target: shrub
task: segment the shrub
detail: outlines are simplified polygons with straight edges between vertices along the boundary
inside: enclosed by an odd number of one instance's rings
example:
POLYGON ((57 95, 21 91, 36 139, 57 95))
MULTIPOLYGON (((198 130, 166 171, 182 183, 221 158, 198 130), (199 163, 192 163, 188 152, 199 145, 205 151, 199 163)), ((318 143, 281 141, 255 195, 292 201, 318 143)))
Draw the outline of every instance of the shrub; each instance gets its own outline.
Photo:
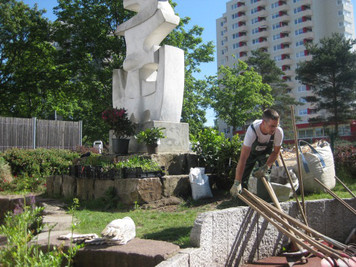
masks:
POLYGON ((334 151, 334 155, 335 167, 337 172, 342 172, 350 175, 350 177, 356 177, 356 147, 351 145, 352 146, 337 146, 334 151))
POLYGON ((193 150, 198 154, 199 158, 199 165, 206 167, 208 172, 210 171, 212 174, 216 174, 216 180, 218 187, 225 189, 230 187, 234 179, 236 166, 239 158, 242 143, 239 139, 239 135, 235 135, 231 140, 229 138, 225 138, 224 134, 220 133, 216 130, 209 128, 207 128, 200 132, 195 140, 193 140, 193 150))
POLYGON ((15 184, 18 191, 27 190, 36 191, 39 185, 44 183, 46 177, 57 174, 64 174, 68 173, 68 167, 72 164, 72 160, 79 157, 78 153, 67 150, 55 149, 45 149, 41 148, 33 150, 27 150, 15 148, 4 151, 1 155, 11 167, 11 171, 15 178, 13 184, 15 184))

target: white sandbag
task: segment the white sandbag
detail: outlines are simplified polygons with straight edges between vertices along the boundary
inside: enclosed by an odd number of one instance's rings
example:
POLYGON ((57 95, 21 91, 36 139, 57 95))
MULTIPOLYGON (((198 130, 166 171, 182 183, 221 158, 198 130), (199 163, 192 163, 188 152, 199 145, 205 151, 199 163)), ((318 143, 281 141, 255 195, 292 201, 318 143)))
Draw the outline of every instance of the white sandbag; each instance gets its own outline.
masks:
POLYGON ((133 220, 129 217, 125 217, 122 219, 118 219, 114 220, 108 224, 102 232, 101 235, 106 238, 108 238, 113 241, 116 241, 117 244, 123 245, 127 243, 129 241, 135 238, 136 234, 135 224, 133 220))
POLYGON ((323 191, 323 187, 316 182, 313 178, 317 178, 321 182, 329 189, 333 189, 336 183, 335 179, 335 175, 334 160, 333 155, 329 143, 325 142, 318 144, 315 148, 306 142, 302 141, 305 143, 311 148, 311 152, 306 152, 302 153, 301 158, 302 172, 303 184, 305 192, 319 192, 323 191))
POLYGON ((197 168, 192 168, 190 169, 189 178, 192 190, 192 196, 194 200, 196 200, 204 198, 209 198, 213 197, 210 187, 209 182, 209 178, 205 173, 205 169, 196 167, 197 168))

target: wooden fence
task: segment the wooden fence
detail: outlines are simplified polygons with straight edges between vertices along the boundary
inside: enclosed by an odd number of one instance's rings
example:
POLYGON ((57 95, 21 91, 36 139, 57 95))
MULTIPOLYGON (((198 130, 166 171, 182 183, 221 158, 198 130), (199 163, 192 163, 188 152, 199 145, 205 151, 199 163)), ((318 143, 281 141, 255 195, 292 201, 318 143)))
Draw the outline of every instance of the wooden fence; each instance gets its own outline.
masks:
POLYGON ((41 120, 34 118, 24 118, 0 117, 0 152, 10 148, 15 147, 27 149, 42 148, 50 148, 73 149, 82 145, 82 122, 50 120, 41 120))

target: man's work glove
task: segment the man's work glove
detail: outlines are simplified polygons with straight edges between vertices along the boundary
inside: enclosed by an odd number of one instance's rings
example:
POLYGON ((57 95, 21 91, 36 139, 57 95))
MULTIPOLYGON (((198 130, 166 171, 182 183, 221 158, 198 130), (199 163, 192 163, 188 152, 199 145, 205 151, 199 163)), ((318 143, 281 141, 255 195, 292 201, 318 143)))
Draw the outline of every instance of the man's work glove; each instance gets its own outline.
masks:
POLYGON ((230 192, 231 196, 236 197, 237 197, 238 194, 241 194, 242 189, 240 181, 236 180, 235 180, 233 185, 230 190, 230 192))
POLYGON ((269 168, 268 167, 265 163, 264 165, 258 168, 253 174, 254 177, 258 178, 267 177, 268 175, 269 168))

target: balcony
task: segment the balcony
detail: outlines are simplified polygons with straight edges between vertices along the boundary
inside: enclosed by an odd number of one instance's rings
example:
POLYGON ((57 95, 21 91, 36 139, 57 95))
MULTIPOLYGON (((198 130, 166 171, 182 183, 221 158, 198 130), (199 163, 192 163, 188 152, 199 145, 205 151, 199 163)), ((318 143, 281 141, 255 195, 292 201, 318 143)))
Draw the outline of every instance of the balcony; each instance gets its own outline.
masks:
POLYGON ((265 41, 255 44, 255 49, 268 49, 269 44, 268 43, 267 41, 265 41))
POLYGON ((286 59, 281 59, 283 60, 279 62, 281 62, 285 65, 289 65, 293 64, 293 63, 292 59, 288 58, 284 58, 286 59))
POLYGON ((287 12, 289 10, 289 6, 285 4, 283 5, 281 5, 273 9, 273 12, 278 12, 282 11, 283 12, 287 12))
POLYGON ((297 25, 300 25, 302 27, 312 27, 313 26, 313 22, 311 20, 305 21, 297 25))
POLYGON ((248 29, 246 25, 242 25, 237 28, 239 31, 246 32, 248 31, 248 29))
POLYGON ((246 35, 242 35, 238 37, 238 41, 241 42, 247 42, 248 40, 248 36, 246 35))
POLYGON ((246 12, 247 10, 247 9, 246 5, 242 5, 238 7, 238 10, 241 11, 246 12))
POLYGON ((300 12, 299 14, 300 14, 304 16, 312 16, 313 14, 312 10, 311 9, 307 9, 305 10, 300 12))
POLYGON ((262 9, 257 13, 256 14, 260 17, 267 17, 268 16, 268 12, 264 9, 262 9))
POLYGON ((307 32, 302 35, 303 39, 309 39, 313 40, 314 38, 314 34, 311 30, 310 32, 307 32))

